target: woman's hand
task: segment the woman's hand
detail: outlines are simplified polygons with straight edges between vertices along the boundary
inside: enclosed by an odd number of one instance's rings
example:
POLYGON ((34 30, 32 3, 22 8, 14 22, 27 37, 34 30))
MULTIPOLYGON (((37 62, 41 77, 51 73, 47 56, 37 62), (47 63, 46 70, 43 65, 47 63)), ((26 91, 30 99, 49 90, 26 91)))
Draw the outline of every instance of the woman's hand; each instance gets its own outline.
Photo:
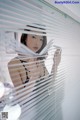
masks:
POLYGON ((59 64, 61 60, 61 49, 57 49, 55 52, 53 60, 54 60, 54 66, 58 67, 59 64))

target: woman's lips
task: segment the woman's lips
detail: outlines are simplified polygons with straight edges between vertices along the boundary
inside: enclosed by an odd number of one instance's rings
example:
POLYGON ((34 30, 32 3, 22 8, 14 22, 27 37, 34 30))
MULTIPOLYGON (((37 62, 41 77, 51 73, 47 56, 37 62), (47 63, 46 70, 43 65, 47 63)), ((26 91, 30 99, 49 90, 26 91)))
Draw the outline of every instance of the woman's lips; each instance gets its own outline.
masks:
POLYGON ((36 50, 39 48, 37 47, 32 47, 36 50))

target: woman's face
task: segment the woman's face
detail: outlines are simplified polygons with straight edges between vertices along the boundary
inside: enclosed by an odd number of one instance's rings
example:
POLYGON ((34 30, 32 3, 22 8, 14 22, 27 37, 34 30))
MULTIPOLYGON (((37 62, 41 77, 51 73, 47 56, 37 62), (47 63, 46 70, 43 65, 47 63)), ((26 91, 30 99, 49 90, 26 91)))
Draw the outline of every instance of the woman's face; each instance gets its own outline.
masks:
POLYGON ((31 49, 32 51, 37 52, 41 47, 43 43, 43 36, 33 35, 28 35, 27 38, 26 43, 27 47, 31 49))

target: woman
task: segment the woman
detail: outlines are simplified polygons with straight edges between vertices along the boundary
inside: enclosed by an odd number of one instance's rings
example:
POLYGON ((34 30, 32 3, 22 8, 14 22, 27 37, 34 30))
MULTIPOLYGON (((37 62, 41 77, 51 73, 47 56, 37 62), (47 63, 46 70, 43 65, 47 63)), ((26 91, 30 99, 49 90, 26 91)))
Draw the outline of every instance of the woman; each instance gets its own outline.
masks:
MULTIPOLYGON (((33 92, 37 90, 36 86, 35 88, 36 84, 37 82, 38 84, 38 79, 40 83, 40 80, 44 80, 42 78, 47 75, 48 75, 48 72, 44 64, 45 63, 40 61, 46 58, 26 58, 26 60, 24 54, 23 56, 19 54, 18 56, 10 61, 8 65, 9 71, 12 81, 14 85, 14 87, 19 87, 19 88, 15 90, 18 91, 25 88, 28 88, 30 86, 28 85, 32 86, 28 89, 27 90, 30 90, 31 92, 27 92, 27 95, 26 93, 26 89, 24 91, 23 89, 24 95, 22 95, 27 97, 24 98, 28 98, 27 96, 32 92, 33 90, 33 92), (18 86, 23 86, 21 87, 18 86), (29 82, 30 84, 28 84, 29 82)), ((21 39, 21 43, 28 47, 28 48, 37 53, 40 53, 42 49, 46 46, 47 42, 47 40, 45 36, 34 35, 28 34, 22 34, 21 39)), ((60 58, 61 54, 59 54, 60 49, 59 51, 58 49, 55 53, 54 63, 53 70, 55 75, 56 70, 55 72, 55 67, 57 71, 57 68, 60 62, 60 58)), ((21 94, 18 92, 17 91, 17 95, 21 94)), ((24 104, 26 103, 25 101, 24 104)), ((39 83, 38 85, 40 85, 39 83)), ((22 94, 22 92, 20 93, 22 94)))
MULTIPOLYGON (((23 56, 19 54, 16 58, 12 59, 8 64, 8 67, 9 71, 14 87, 17 87, 23 85, 23 89, 24 88, 26 83, 30 82, 35 79, 37 79, 45 74, 43 73, 45 72, 46 74, 47 70, 45 69, 43 69, 43 67, 41 63, 38 61, 40 61, 39 58, 29 58, 31 59, 27 58, 25 60, 25 56, 23 54, 23 56), (28 64, 26 63, 30 63, 32 62, 35 64, 32 66, 32 64, 28 64), (34 69, 31 67, 36 66, 34 68, 34 69)), ((46 37, 44 36, 34 35, 28 34, 30 35, 26 34, 22 34, 21 39, 21 43, 23 44, 33 51, 37 53, 38 53, 46 46, 47 42, 46 37)))
MULTIPOLYGON (((29 62, 36 61, 38 60, 39 63, 39 59, 40 58, 36 59, 38 58, 32 59, 33 58, 29 59, 22 58, 22 61, 21 59, 21 55, 19 54, 16 58, 12 59, 8 64, 8 66, 11 78, 14 85, 16 87, 19 85, 24 84, 24 83, 29 81, 30 77, 27 75, 29 71, 30 74, 32 74, 31 72, 29 66, 27 69, 26 67, 28 66, 24 65, 24 62, 29 62), (14 75, 13 77, 13 73, 17 75, 18 79, 16 81, 15 77, 14 75), (20 64, 22 65, 17 67, 18 64, 20 64), (27 81, 24 81, 25 80, 27 81)), ((20 40, 22 44, 23 44, 33 51, 37 53, 40 53, 42 49, 46 46, 47 42, 46 36, 33 35, 29 34, 30 35, 26 34, 22 34, 21 39, 22 40, 20 40)), ((61 53, 60 55, 59 52, 61 50, 57 49, 59 50, 56 50, 54 59, 54 64, 55 62, 54 66, 57 67, 59 65, 61 53)), ((41 69, 40 71, 41 67, 41 66, 36 65, 36 62, 35 63, 35 71, 34 69, 35 73, 37 69, 38 70, 42 73, 35 74, 38 76, 36 77, 42 76, 43 73, 41 69), (40 70, 39 68, 40 66, 40 70)), ((34 75, 30 76, 32 77, 34 75)), ((24 58, 24 55, 23 56, 24 58)))

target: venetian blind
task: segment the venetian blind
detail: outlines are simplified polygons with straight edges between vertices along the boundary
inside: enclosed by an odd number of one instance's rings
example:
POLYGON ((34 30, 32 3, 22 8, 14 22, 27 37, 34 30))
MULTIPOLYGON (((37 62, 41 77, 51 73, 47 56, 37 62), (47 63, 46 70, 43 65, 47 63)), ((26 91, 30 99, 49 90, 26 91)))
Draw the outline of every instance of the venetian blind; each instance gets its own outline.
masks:
MULTIPOLYGON (((17 104, 19 104, 21 108, 21 114, 19 119, 22 120, 58 120, 62 119, 61 104, 63 99, 64 93, 63 94, 64 88, 65 71, 64 56, 68 54, 69 49, 71 49, 73 54, 75 54, 78 50, 77 48, 76 51, 73 50, 74 46, 74 44, 72 50, 70 45, 69 43, 66 47, 67 41, 68 40, 74 41, 74 39, 78 38, 80 32, 79 23, 78 23, 72 19, 67 15, 58 11, 52 6, 43 0, 13 0, 0 0, 0 45, 1 43, 0 50, 0 56, 1 64, 0 62, 1 72, 1 78, 3 82, 4 80, 4 84, 8 83, 9 84, 10 82, 10 86, 8 86, 10 90, 7 95, 4 95, 7 97, 3 97, 4 101, 3 102, 3 108, 7 105, 14 106, 17 104), (56 72, 56 64, 55 66, 54 64, 54 60, 52 64, 49 60, 53 58, 52 57, 48 58, 48 60, 47 64, 48 68, 52 65, 55 69, 52 69, 52 72, 42 76, 43 77, 37 78, 36 76, 38 73, 38 71, 35 72, 36 62, 30 61, 27 64, 26 62, 15 64, 10 65, 11 71, 14 71, 13 67, 15 67, 15 71, 18 67, 21 69, 23 68, 19 67, 24 64, 28 69, 28 66, 34 75, 34 77, 31 82, 25 83, 26 87, 22 84, 15 87, 14 88, 12 82, 8 69, 8 62, 13 58, 17 56, 18 53, 22 55, 24 55, 24 51, 25 49, 22 45, 21 48, 20 45, 19 41, 20 37, 18 36, 22 34, 22 33, 33 34, 45 36, 47 37, 47 41, 53 40, 53 45, 47 50, 50 50, 50 55, 54 57, 55 51, 60 48, 60 52, 62 51, 61 61, 56 72), (16 52, 17 47, 19 47, 20 47, 19 52, 16 52), (77 33, 76 29, 78 29, 77 33), (64 46, 64 42, 66 43, 64 46)), ((24 56, 20 56, 20 58, 24 61, 27 59, 32 58, 30 59, 42 57, 43 59, 38 60, 38 64, 41 63, 41 64, 45 69, 44 63, 45 59, 44 58, 48 55, 37 56, 39 55, 35 56, 32 52, 32 55, 28 54, 27 53, 28 57, 24 56)), ((17 74, 13 72, 12 75, 15 79, 16 82, 18 79, 17 74)), ((16 62, 18 60, 16 57, 16 62)), ((24 71, 22 71, 23 73, 24 75, 24 71)), ((23 77, 25 78, 25 74, 23 77)))

